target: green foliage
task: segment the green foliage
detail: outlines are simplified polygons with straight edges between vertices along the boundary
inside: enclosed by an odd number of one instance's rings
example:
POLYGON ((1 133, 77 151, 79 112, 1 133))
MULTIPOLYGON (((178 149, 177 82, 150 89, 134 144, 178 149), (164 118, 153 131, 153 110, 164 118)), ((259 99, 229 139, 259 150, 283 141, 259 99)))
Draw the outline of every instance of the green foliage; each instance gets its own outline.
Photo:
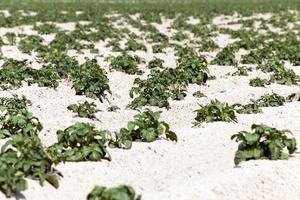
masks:
POLYGON ((16 112, 23 109, 26 109, 26 106, 30 104, 31 102, 24 96, 21 97, 23 98, 19 98, 15 96, 14 98, 2 97, 0 97, 0 111, 3 113, 6 109, 9 112, 16 112))
POLYGON ((251 68, 248 68, 244 66, 240 66, 242 67, 237 67, 237 69, 233 74, 232 72, 232 76, 248 76, 248 71, 251 71, 251 68))
POLYGON ((212 39, 208 38, 203 38, 198 45, 200 46, 196 47, 200 50, 199 51, 207 52, 212 51, 218 48, 219 47, 212 39))
POLYGON ((57 130, 57 136, 58 142, 53 145, 46 150, 58 161, 71 161, 75 162, 84 161, 98 161, 105 158, 106 159, 111 160, 110 156, 106 148, 107 144, 110 139, 111 135, 109 131, 105 130, 98 131, 92 124, 86 123, 80 123, 78 122, 73 125, 69 127, 64 130, 57 130))
POLYGON ((255 101, 256 100, 251 99, 251 103, 245 104, 247 105, 237 104, 232 105, 234 106, 237 113, 242 114, 254 114, 261 113, 262 111, 260 107, 259 102, 255 101))
POLYGON ((281 62, 278 58, 274 58, 269 60, 264 65, 260 65, 258 68, 262 70, 264 72, 275 72, 280 70, 284 68, 284 65, 282 61, 281 62))
POLYGON ((224 47, 216 56, 216 58, 210 63, 213 64, 225 66, 229 66, 236 65, 237 63, 237 61, 235 59, 235 54, 234 56, 235 50, 235 48, 229 47, 224 47))
POLYGON ((141 200, 141 196, 140 195, 136 196, 136 194, 134 190, 131 186, 123 185, 121 185, 117 187, 108 188, 100 186, 95 186, 92 191, 88 194, 87 199, 88 200, 141 200))
POLYGON ((19 61, 12 59, 7 59, 2 66, 2 68, 0 70, 0 87, 5 90, 7 89, 18 88, 22 85, 22 81, 25 80, 31 79, 31 75, 33 70, 27 67, 27 65, 26 61, 19 61))
POLYGON ((138 68, 138 64, 142 62, 141 61, 139 57, 135 56, 133 57, 129 55, 125 54, 124 54, 111 59, 111 67, 116 70, 119 71, 124 72, 128 74, 142 74, 142 71, 138 68))
POLYGON ((130 97, 135 99, 130 103, 129 108, 135 108, 143 106, 148 105, 152 106, 165 107, 169 108, 169 104, 168 99, 182 99, 186 96, 184 88, 186 84, 186 80, 178 74, 176 70, 172 69, 166 69, 162 71, 154 70, 148 75, 148 79, 144 80, 138 79, 140 78, 135 79, 134 84, 138 85, 130 90, 130 97), (137 97, 134 96, 136 93, 137 97))
POLYGON ((26 106, 28 104, 28 100, 24 97, 21 98, 23 99, 13 98, 0 98, 0 128, 1 126, 0 135, 0 139, 9 137, 13 135, 21 135, 28 136, 28 137, 36 135, 42 130, 42 126, 38 118, 34 117, 31 113, 27 111, 26 106))
POLYGON ((185 90, 188 85, 193 83, 198 84, 204 84, 210 77, 209 71, 207 67, 207 63, 204 57, 196 55, 194 51, 187 48, 179 48, 179 57, 176 68, 168 68, 161 71, 157 70, 152 70, 150 74, 148 75, 148 79, 142 80, 139 78, 135 79, 134 84, 138 85, 130 90, 130 97, 134 99, 129 106, 131 108, 135 108, 147 105, 154 106, 165 107, 169 108, 169 99, 178 100, 182 100, 186 95, 185 90))
POLYGON ((110 106, 107 110, 110 112, 114 112, 120 109, 118 106, 114 105, 110 106))
POLYGON ((7 40, 9 45, 13 45, 16 44, 17 35, 14 33, 9 32, 5 34, 5 36, 7 40))
POLYGON ((157 68, 163 68, 163 66, 164 60, 157 58, 154 59, 149 62, 147 67, 150 69, 157 68))
POLYGON ((10 197, 17 192, 27 189, 27 182, 25 178, 39 180, 40 184, 43 184, 46 180, 55 187, 59 187, 58 175, 62 175, 58 171, 54 169, 55 162, 52 159, 47 153, 43 147, 39 139, 36 135, 31 137, 23 135, 14 135, 11 140, 7 141, 1 148, 0 159, 0 190, 4 192, 7 197, 10 197))
POLYGON ((198 92, 194 92, 193 95, 193 96, 198 98, 205 97, 205 93, 204 95, 201 91, 196 91, 198 92))
POLYGON ((169 46, 163 43, 159 43, 161 44, 156 44, 152 46, 152 49, 153 53, 163 53, 165 48, 169 46))
POLYGON ((200 108, 194 111, 195 113, 196 111, 197 115, 195 119, 196 120, 195 125, 200 125, 204 122, 208 122, 221 121, 229 122, 233 121, 236 122, 237 120, 235 113, 234 107, 233 106, 229 106, 228 103, 224 103, 217 100, 212 100, 210 103, 204 106, 200 104, 200 108))
POLYGON ((50 23, 44 23, 40 25, 36 25, 33 27, 33 31, 34 30, 38 31, 39 34, 47 34, 56 33, 58 31, 58 27, 54 24, 50 23))
POLYGON ((272 94, 266 94, 261 97, 257 100, 257 104, 261 107, 273 107, 282 106, 285 102, 285 97, 279 95, 275 93, 270 93, 272 94))
POLYGON ((269 80, 260 78, 259 77, 255 77, 257 78, 252 79, 249 81, 249 85, 253 87, 266 87, 264 86, 269 85, 271 84, 269 80))
POLYGON ((38 49, 43 48, 42 41, 43 43, 43 38, 39 36, 33 35, 29 35, 22 39, 19 43, 19 49, 24 53, 30 53, 34 50, 40 50, 38 49))
POLYGON ((106 72, 102 69, 100 67, 95 59, 91 60, 88 60, 77 68, 76 68, 72 71, 71 72, 71 76, 74 83, 73 87, 75 90, 77 95, 86 95, 87 97, 94 98, 98 98, 101 102, 105 94, 106 91, 110 93, 110 88, 108 84, 109 81, 106 75, 106 72))
POLYGON ((288 130, 279 130, 262 124, 260 125, 253 124, 251 128, 253 132, 242 131, 232 136, 231 139, 235 139, 236 142, 240 142, 238 149, 235 154, 234 161, 237 166, 240 162, 253 159, 257 160, 258 159, 268 159, 272 160, 283 159, 288 159, 290 154, 292 154, 297 150, 296 143, 296 139, 292 137, 289 137, 290 131, 288 130), (285 147, 288 151, 288 153, 284 152, 285 147))
POLYGON ((116 134, 116 140, 111 142, 110 146, 128 149, 131 148, 133 141, 144 142, 152 142, 158 139, 164 134, 168 140, 169 139, 173 141, 177 141, 177 137, 175 132, 171 131, 169 125, 165 122, 159 120, 161 112, 154 112, 149 109, 144 110, 146 111, 140 113, 134 117, 134 121, 130 121, 127 125, 127 128, 122 128, 118 134, 116 134))
POLYGON ((296 84, 300 81, 300 77, 291 69, 289 69, 285 68, 283 62, 281 61, 277 58, 273 58, 273 59, 268 60, 266 64, 259 67, 262 71, 267 72, 273 72, 273 74, 271 76, 270 82, 275 82, 279 84, 288 85, 296 84))
POLYGON ((279 84, 288 85, 297 85, 300 81, 300 76, 296 75, 296 73, 291 69, 281 68, 283 69, 281 69, 277 71, 273 74, 271 76, 270 82, 275 82, 279 84))
POLYGON ((172 37, 171 39, 177 41, 182 41, 188 39, 188 36, 185 34, 181 32, 176 32, 172 37))
POLYGON ((139 50, 143 51, 147 51, 147 49, 145 45, 139 43, 132 39, 131 39, 127 41, 125 51, 135 51, 139 50))
POLYGON ((28 84, 30 85, 36 83, 37 83, 39 87, 48 87, 57 88, 59 84, 60 77, 58 72, 57 71, 47 67, 45 67, 38 70, 34 70, 31 77, 33 78, 30 80, 28 80, 28 84))
POLYGON ((95 104, 94 102, 90 103, 86 101, 85 102, 77 104, 72 104, 67 107, 68 109, 78 114, 79 117, 86 118, 95 118, 95 113, 99 111, 100 111, 95 104))

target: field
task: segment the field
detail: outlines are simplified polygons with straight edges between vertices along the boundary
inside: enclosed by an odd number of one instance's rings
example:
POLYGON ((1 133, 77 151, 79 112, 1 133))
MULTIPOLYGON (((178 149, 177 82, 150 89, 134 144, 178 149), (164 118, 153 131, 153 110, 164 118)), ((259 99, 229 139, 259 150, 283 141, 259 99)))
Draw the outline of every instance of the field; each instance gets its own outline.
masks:
POLYGON ((123 1, 79 0, 22 0, 0 1, 0 199, 59 200, 237 200, 300 200, 300 159, 297 144, 300 138, 300 0, 184 0, 123 1))

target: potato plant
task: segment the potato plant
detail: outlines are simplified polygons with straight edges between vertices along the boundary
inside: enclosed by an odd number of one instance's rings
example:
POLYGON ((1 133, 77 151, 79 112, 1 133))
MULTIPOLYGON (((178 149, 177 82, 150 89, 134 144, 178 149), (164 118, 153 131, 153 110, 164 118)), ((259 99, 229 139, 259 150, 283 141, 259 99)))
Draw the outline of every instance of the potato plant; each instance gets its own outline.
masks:
POLYGON ((219 121, 232 122, 230 121, 236 122, 237 120, 234 107, 235 106, 231 106, 227 104, 229 103, 224 103, 217 100, 212 100, 210 103, 204 106, 200 104, 200 108, 194 111, 195 113, 196 111, 197 115, 195 118, 195 123, 193 123, 197 126, 201 125, 204 122, 210 122, 219 121))
POLYGON ((135 56, 135 57, 125 54, 124 54, 111 59, 111 67, 116 70, 119 71, 124 72, 128 74, 142 74, 142 71, 138 68, 138 64, 142 63, 141 62, 140 58, 135 56))
POLYGON ((237 141, 235 142, 240 142, 237 150, 235 154, 234 162, 237 166, 240 162, 249 160, 266 159, 274 160, 281 159, 288 159, 290 155, 294 153, 297 149, 297 144, 295 138, 291 136, 291 132, 288 130, 279 130, 275 128, 270 127, 266 125, 262 124, 260 125, 254 124, 251 126, 252 132, 242 131, 232 136, 231 139, 237 141), (286 148, 287 152, 284 152, 286 148))
POLYGON ((245 105, 239 104, 234 104, 233 106, 235 109, 237 113, 242 114, 255 114, 260 113, 262 112, 261 107, 259 104, 259 102, 252 99, 251 98, 251 102, 245 105))
POLYGON ((169 125, 165 122, 159 120, 161 112, 154 112, 147 108, 145 111, 135 116, 133 121, 128 122, 127 127, 120 130, 118 134, 117 132, 115 141, 112 141, 110 145, 112 147, 116 147, 121 148, 130 149, 133 141, 142 142, 152 142, 164 136, 172 141, 177 141, 177 134, 170 130, 169 125))
POLYGON ((136 193, 132 187, 131 186, 123 185, 119 185, 121 186, 113 187, 109 188, 101 186, 95 186, 92 191, 88 194, 87 199, 88 200, 141 200, 141 195, 136 195, 136 193))
POLYGON ((90 118, 95 119, 95 112, 96 114, 99 110, 100 111, 97 107, 95 103, 90 103, 87 101, 85 101, 85 102, 77 104, 72 104, 67 107, 68 109, 78 114, 79 117, 86 118, 90 118))
POLYGON ((182 100, 186 95, 186 87, 190 84, 204 84, 211 76, 207 67, 207 63, 206 59, 202 56, 198 56, 195 51, 187 48, 176 47, 179 49, 178 54, 181 57, 177 60, 177 64, 176 68, 168 68, 160 71, 156 69, 152 70, 150 74, 148 75, 148 79, 142 80, 139 78, 135 79, 134 84, 138 86, 133 87, 130 91, 130 97, 135 99, 127 106, 133 109, 147 105, 153 106, 164 107, 169 108, 169 99, 178 100, 182 100))
POLYGON ((266 94, 262 96, 257 100, 256 99, 257 104, 261 107, 273 107, 282 106, 285 102, 285 97, 279 95, 275 93, 270 93, 272 94, 266 94))
POLYGON ((226 47, 220 51, 217 55, 215 59, 210 63, 212 64, 221 65, 223 66, 230 65, 230 66, 238 64, 237 63, 237 61, 235 59, 235 54, 234 56, 235 50, 235 48, 231 47, 226 47))
POLYGON ((46 181, 48 182, 56 188, 60 187, 59 186, 58 176, 61 176, 60 172, 57 171, 54 167, 55 163, 46 151, 39 139, 36 135, 30 137, 23 135, 14 135, 11 140, 7 141, 1 148, 0 159, 0 190, 5 193, 6 197, 10 197, 16 193, 27 189, 27 183, 26 178, 37 180, 42 184, 46 181))
POLYGON ((9 137, 15 135, 22 135, 30 137, 31 136, 36 135, 43 129, 42 125, 38 119, 31 114, 33 113, 28 112, 26 108, 28 101, 25 97, 22 97, 22 99, 16 98, 0 98, 0 128, 1 126, 0 135, 0 139, 9 137))
POLYGON ((91 60, 88 60, 77 68, 76 68, 72 71, 71 72, 71 79, 72 79, 74 83, 73 87, 75 90, 77 95, 86 95, 87 97, 94 98, 98 98, 101 102, 105 96, 105 92, 111 93, 110 92, 110 88, 108 84, 109 81, 104 70, 100 68, 95 59, 91 60))
POLYGON ((271 84, 270 80, 264 79, 257 77, 253 79, 252 78, 249 82, 249 85, 253 87, 266 87, 264 86, 269 85, 271 84))
POLYGON ((150 69, 157 68, 163 68, 163 66, 164 60, 157 58, 154 59, 149 62, 147 67, 150 69))
POLYGON ((110 132, 106 130, 96 130, 93 124, 86 123, 82 123, 76 122, 74 125, 70 126, 64 130, 57 130, 57 138, 58 142, 48 148, 48 152, 57 160, 61 162, 62 161, 71 161, 75 162, 84 161, 98 161, 105 158, 105 159, 112 160, 106 148, 111 136, 110 132))

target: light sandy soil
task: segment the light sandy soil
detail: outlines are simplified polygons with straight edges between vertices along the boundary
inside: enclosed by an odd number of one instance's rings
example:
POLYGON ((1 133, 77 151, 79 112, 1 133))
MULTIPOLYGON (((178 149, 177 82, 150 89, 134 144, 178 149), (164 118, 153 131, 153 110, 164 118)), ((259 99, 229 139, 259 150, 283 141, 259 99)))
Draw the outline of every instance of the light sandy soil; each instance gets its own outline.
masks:
MULTIPOLYGON (((132 149, 128 150, 110 149, 112 161, 70 163, 60 164, 56 167, 65 176, 61 179, 59 189, 55 189, 46 182, 42 188, 37 181, 29 180, 29 189, 23 193, 27 200, 83 200, 95 185, 115 186, 119 184, 130 184, 147 200, 267 200, 279 200, 283 199, 300 200, 300 157, 298 153, 287 161, 251 161, 244 163, 238 168, 234 168, 233 157, 238 144, 230 139, 231 135, 242 130, 248 130, 253 123, 263 123, 281 129, 290 129, 298 141, 300 141, 300 102, 287 103, 283 106, 272 108, 263 108, 263 114, 238 115, 238 123, 228 123, 222 122, 206 123, 199 127, 192 127, 196 115, 193 111, 199 107, 199 103, 204 104, 215 98, 230 103, 247 103, 252 98, 257 98, 266 93, 275 92, 285 96, 299 91, 299 86, 284 86, 276 84, 269 85, 265 88, 248 86, 249 80, 257 76, 264 77, 263 73, 255 70, 245 77, 237 76, 227 76, 226 74, 234 72, 235 68, 231 66, 209 66, 211 74, 216 76, 216 80, 210 80, 205 86, 190 85, 188 89, 188 95, 183 101, 171 101, 171 110, 163 110, 162 119, 168 123, 177 134, 179 139, 177 143, 161 140, 151 143, 134 143, 132 149), (197 99, 192 96, 193 92, 201 90, 207 97, 197 99)), ((82 96, 76 96, 71 83, 63 80, 57 89, 42 88, 34 86, 25 86, 17 90, 5 91, 0 91, 0 96, 9 96, 13 94, 24 95, 33 102, 29 109, 42 123, 44 128, 40 136, 44 144, 48 146, 56 142, 56 130, 65 128, 78 121, 90 122, 95 124, 98 128, 116 131, 125 126, 138 111, 124 109, 131 100, 128 94, 134 80, 137 76, 116 72, 109 72, 109 63, 102 57, 98 57, 99 64, 108 71, 112 96, 108 97, 111 103, 106 102, 95 102, 100 110, 104 110, 96 115, 100 121, 93 121, 76 117, 71 111, 67 110, 68 105, 86 100, 95 101, 82 96), (114 112, 105 111, 111 104, 120 106, 121 110, 114 112)), ((176 63, 174 50, 170 49, 167 54, 151 54, 135 53, 149 61, 155 56, 165 60, 165 67, 173 67, 176 63)), ((14 47, 4 46, 2 52, 4 57, 12 57, 16 59, 28 59, 28 55, 23 55, 14 47)), ((221 34, 214 39, 220 47, 224 47, 234 41, 229 35, 221 34)), ((104 56, 113 55, 100 41, 96 46, 104 56)), ((213 21, 216 25, 223 26, 227 24, 226 17, 221 16, 213 21)), ((60 24, 60 29, 73 30, 75 23, 60 24)), ((82 55, 76 58, 82 63, 85 56, 95 57, 87 51, 82 55)), ((168 29, 169 21, 159 29, 167 33, 172 30, 168 29)), ((200 23, 195 19, 189 18, 189 23, 200 23)), ((271 14, 263 15, 259 14, 258 18, 269 17, 271 14)), ((76 56, 76 52, 69 51, 69 55, 76 56)), ((300 75, 299 67, 294 67, 296 72, 300 75)), ((5 199, 4 195, 0 192, 0 199, 5 199)))

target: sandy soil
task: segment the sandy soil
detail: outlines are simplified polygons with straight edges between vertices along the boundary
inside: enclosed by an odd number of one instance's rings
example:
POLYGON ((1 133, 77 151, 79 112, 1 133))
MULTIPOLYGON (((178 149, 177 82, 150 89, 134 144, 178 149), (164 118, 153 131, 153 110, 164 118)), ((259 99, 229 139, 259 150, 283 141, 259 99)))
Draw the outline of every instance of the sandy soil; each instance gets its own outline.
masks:
MULTIPOLYGON (((287 103, 283 106, 274 108, 264 108, 262 114, 238 115, 238 123, 227 123, 223 122, 207 123, 200 127, 192 127, 195 116, 194 110, 198 108, 199 103, 204 104, 215 98, 230 103, 247 103, 252 98, 257 98, 266 93, 274 92, 284 95, 299 91, 299 86, 284 86, 273 83, 265 88, 250 87, 248 83, 250 79, 257 76, 264 77, 263 73, 255 70, 245 77, 233 76, 226 76, 227 73, 235 72, 235 68, 231 66, 217 66, 213 65, 209 67, 211 74, 216 76, 217 80, 211 80, 205 86, 191 85, 188 89, 188 96, 182 101, 171 101, 171 110, 163 110, 162 119, 166 121, 177 134, 179 139, 178 143, 162 140, 151 143, 134 143, 133 148, 129 150, 122 150, 110 149, 112 161, 70 163, 60 164, 56 167, 64 176, 60 182, 60 188, 56 190, 47 183, 42 188, 37 182, 29 180, 29 189, 23 193, 26 199, 33 200, 79 200, 84 199, 95 185, 115 186, 119 184, 128 184, 133 186, 138 193, 142 194, 145 200, 254 200, 262 199, 267 200, 279 200, 283 199, 296 200, 300 199, 300 157, 298 153, 287 161, 251 161, 244 163, 238 168, 234 168, 233 157, 238 144, 230 139, 231 135, 242 130, 248 130, 253 123, 263 123, 281 129, 290 129, 298 141, 300 141, 300 102, 287 103), (192 96, 193 92, 200 90, 207 96, 199 99, 192 96)), ((104 111, 96 114, 100 121, 94 121, 79 118, 67 109, 68 105, 86 100, 95 101, 82 96, 76 96, 71 83, 67 81, 62 81, 57 89, 42 88, 34 86, 25 86, 17 90, 5 91, 0 91, 0 96, 9 96, 13 94, 24 95, 33 102, 29 110, 40 119, 44 127, 40 137, 47 147, 56 141, 56 130, 65 128, 78 121, 90 122, 95 124, 98 128, 116 131, 127 124, 137 112, 124 108, 131 100, 128 93, 136 76, 122 73, 109 71, 109 65, 102 56, 97 59, 102 67, 108 71, 112 93, 109 99, 112 104, 117 105, 122 109, 116 112, 107 112, 106 109, 111 105, 107 102, 96 102, 99 109, 104 111)), ((175 61, 174 50, 170 49, 166 54, 136 53, 149 62, 155 55, 165 60, 166 67, 174 67, 175 61)), ((4 57, 12 57, 16 59, 35 59, 27 55, 20 53, 16 47, 5 46, 1 48, 4 57)), ((220 34, 214 39, 221 48, 235 41, 229 35, 220 34)), ((216 25, 225 26, 232 17, 221 16, 213 21, 216 25)), ((98 43, 97 47, 104 56, 112 55, 103 43, 98 43)), ((73 30, 74 23, 65 23, 58 26, 64 30, 73 30)), ((167 33, 173 30, 167 29, 170 22, 166 20, 166 24, 160 25, 160 30, 167 33)), ((87 51, 82 55, 77 57, 81 63, 86 56, 95 57, 87 51)), ((258 14, 257 18, 268 18, 272 14, 258 14)), ((199 23, 191 17, 189 23, 199 23)), ((296 72, 300 75, 299 67, 294 67, 296 72)), ((5 199, 4 195, 0 193, 0 199, 5 199)), ((69 52, 74 57, 77 52, 69 52)), ((0 35, 5 35, 0 29, 0 35)), ((239 16, 233 16, 237 20, 239 16)))

